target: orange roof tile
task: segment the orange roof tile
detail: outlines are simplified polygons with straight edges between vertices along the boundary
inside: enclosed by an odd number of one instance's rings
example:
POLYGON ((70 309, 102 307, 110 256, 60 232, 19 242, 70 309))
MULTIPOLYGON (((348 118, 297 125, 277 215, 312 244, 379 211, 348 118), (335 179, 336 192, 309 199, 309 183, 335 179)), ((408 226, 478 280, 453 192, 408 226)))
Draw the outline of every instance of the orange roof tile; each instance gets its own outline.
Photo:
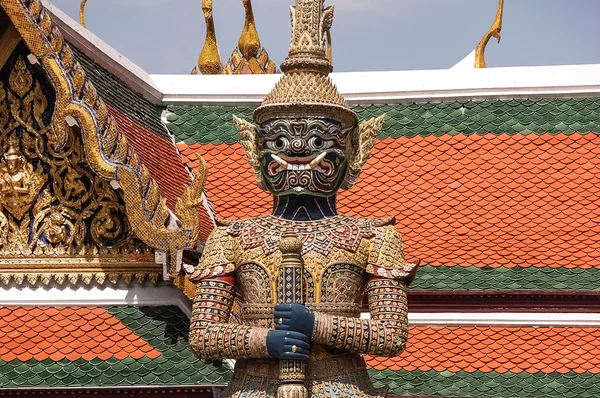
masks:
MULTIPOLYGON (((513 135, 503 134, 422 136, 393 138, 389 137, 378 141, 356 187, 339 195, 339 209, 342 213, 367 217, 397 216, 399 229, 403 234, 407 256, 411 259, 422 258, 424 262, 433 265, 548 267, 585 268, 600 267, 600 228, 600 134, 569 134, 513 135)), ((271 197, 257 187, 240 144, 183 144, 179 145, 184 162, 194 168, 194 152, 200 153, 209 164, 209 177, 206 189, 209 200, 219 217, 234 219, 269 213, 271 197)))
POLYGON ((418 370, 423 371, 435 370, 439 372, 464 370, 471 373, 476 371, 505 373, 509 372, 546 373, 557 372, 562 373, 587 371, 594 374, 600 374, 600 330, 595 328, 559 327, 521 327, 451 326, 440 327, 426 326, 414 326, 409 328, 409 333, 407 349, 400 357, 390 359, 370 356, 365 357, 368 367, 378 370, 388 369, 394 371, 402 369, 408 371, 418 370))
POLYGON ((130 357, 137 359, 143 357, 156 358, 162 354, 142 338, 124 325, 103 307, 19 307, 9 306, 0 308, 0 360, 8 362, 14 360, 26 361, 33 359, 40 361, 50 358, 55 362, 65 358, 71 361, 81 358, 88 360, 96 358, 105 360, 112 357, 119 359, 130 357))

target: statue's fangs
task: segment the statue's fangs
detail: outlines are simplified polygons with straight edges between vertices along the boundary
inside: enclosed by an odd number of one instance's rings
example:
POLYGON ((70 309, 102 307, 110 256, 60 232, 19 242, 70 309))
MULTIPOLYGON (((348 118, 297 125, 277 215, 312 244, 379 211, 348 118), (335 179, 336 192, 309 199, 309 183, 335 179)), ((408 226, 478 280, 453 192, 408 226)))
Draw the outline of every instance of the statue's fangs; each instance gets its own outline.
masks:
POLYGON ((338 214, 336 210, 337 190, 350 188, 359 176, 383 123, 383 116, 361 123, 327 76, 333 69, 326 53, 326 39, 333 20, 333 7, 324 8, 324 0, 297 0, 292 10, 292 37, 289 55, 280 67, 285 74, 254 114, 255 125, 234 117, 234 122, 259 185, 273 195, 273 211, 271 215, 230 222, 215 229, 207 241, 201 261, 189 276, 197 285, 190 331, 190 344, 199 357, 209 359, 228 358, 237 360, 232 381, 224 392, 224 397, 385 397, 385 392, 374 390, 361 355, 396 356, 404 350, 407 338, 407 286, 413 278, 418 266, 405 262, 401 237, 393 225, 393 219, 361 219, 338 214), (241 324, 229 323, 235 296, 241 301, 241 324), (365 293, 368 299, 370 319, 359 319, 365 293))

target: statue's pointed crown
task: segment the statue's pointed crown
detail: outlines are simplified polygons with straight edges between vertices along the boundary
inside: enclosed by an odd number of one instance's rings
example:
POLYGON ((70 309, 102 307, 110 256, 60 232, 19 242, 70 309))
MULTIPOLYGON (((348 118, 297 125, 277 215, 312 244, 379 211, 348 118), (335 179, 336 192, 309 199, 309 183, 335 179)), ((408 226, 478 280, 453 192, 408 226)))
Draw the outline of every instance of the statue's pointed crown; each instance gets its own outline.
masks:
POLYGON ((291 8, 292 32, 291 43, 288 56, 281 66, 284 75, 264 100, 261 106, 254 111, 254 120, 260 124, 272 119, 285 118, 303 118, 312 117, 333 119, 341 122, 344 127, 356 126, 358 122, 357 115, 348 105, 328 76, 333 69, 325 51, 326 37, 333 21, 333 6, 324 9, 324 0, 296 0, 296 6, 291 8))

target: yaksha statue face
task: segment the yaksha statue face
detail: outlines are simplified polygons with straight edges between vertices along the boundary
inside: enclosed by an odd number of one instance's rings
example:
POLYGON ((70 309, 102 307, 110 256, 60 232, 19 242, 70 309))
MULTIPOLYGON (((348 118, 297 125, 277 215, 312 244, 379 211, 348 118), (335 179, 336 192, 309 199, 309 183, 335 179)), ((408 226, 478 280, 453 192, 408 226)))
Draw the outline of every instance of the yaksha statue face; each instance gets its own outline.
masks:
POLYGON ((260 158, 260 170, 265 188, 274 195, 279 196, 294 194, 306 194, 318 196, 330 196, 336 193, 342 185, 346 176, 348 169, 347 155, 350 129, 343 129, 339 122, 329 119, 276 119, 263 124, 258 133, 263 138, 259 148, 260 158))
POLYGON ((356 181, 369 156, 370 151, 383 124, 383 116, 359 123, 357 116, 328 76, 333 69, 326 47, 326 39, 333 20, 334 6, 324 8, 324 0, 298 0, 292 10, 292 37, 288 58, 280 65, 284 74, 253 114, 255 125, 234 116, 234 123, 259 186, 277 196, 308 195, 331 198, 340 188, 349 189, 356 181))

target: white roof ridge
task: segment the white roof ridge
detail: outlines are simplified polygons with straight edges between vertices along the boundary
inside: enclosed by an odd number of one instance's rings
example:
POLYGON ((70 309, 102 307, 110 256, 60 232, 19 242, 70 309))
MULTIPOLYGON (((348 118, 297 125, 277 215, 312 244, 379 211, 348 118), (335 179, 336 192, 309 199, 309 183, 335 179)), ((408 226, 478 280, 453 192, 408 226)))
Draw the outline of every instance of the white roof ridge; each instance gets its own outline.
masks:
MULTIPOLYGON (((519 98, 600 96, 600 64, 584 65, 505 67, 479 69, 454 68, 442 70, 422 70, 367 72, 347 72, 331 73, 331 78, 347 101, 352 104, 370 104, 453 100, 506 99, 519 98)), ((167 75, 154 74, 149 75, 163 94, 163 102, 167 104, 174 103, 212 105, 258 105, 279 80, 280 75, 236 75, 232 76, 216 75, 167 75)))

